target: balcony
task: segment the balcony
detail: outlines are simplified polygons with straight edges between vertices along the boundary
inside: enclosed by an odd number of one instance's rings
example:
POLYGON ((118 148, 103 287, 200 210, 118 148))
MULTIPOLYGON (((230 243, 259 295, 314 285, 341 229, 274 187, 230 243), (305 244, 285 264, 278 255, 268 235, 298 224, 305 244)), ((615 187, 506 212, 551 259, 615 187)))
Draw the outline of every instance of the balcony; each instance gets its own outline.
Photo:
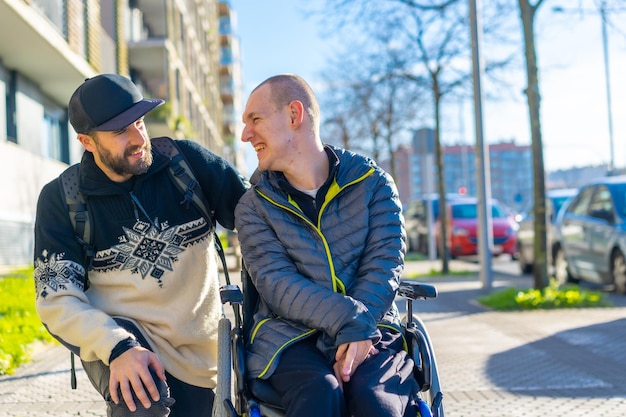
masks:
POLYGON ((0 57, 4 66, 11 70, 17 71, 29 79, 38 83, 44 93, 59 103, 64 104, 68 102, 73 91, 82 83, 84 79, 95 75, 95 71, 83 57, 70 49, 63 35, 42 13, 20 0, 0 0, 0 57))
POLYGON ((159 98, 167 99, 167 91, 168 73, 167 75, 168 64, 167 41, 163 38, 149 38, 128 44, 129 56, 129 66, 140 74, 142 79, 146 84, 149 91, 159 98))
POLYGON ((165 0, 135 0, 136 7, 141 11, 143 18, 143 22, 148 32, 148 37, 153 38, 163 38, 167 37, 167 27, 166 12, 167 8, 165 0))

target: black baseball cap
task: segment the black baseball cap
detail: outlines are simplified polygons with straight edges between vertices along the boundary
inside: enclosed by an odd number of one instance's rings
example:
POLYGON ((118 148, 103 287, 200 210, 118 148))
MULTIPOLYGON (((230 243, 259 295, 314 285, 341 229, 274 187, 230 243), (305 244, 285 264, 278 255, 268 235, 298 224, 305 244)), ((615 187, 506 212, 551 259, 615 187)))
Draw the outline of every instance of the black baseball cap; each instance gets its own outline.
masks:
POLYGON ((77 133, 88 134, 93 131, 116 131, 128 126, 165 101, 160 99, 145 99, 137 87, 129 78, 116 74, 102 74, 85 80, 76 90, 71 97, 68 110, 70 122, 77 133))

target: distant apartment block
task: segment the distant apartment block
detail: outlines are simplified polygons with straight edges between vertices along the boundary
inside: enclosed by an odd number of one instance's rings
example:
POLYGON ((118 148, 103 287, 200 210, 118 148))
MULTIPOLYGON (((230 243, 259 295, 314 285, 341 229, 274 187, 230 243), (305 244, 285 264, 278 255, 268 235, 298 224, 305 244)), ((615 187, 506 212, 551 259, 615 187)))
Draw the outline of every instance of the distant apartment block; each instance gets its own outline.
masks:
MULTIPOLYGON (((525 211, 531 206, 534 196, 532 145, 519 145, 512 141, 489 144, 489 176, 491 195, 517 211, 525 211)), ((400 145, 394 153, 396 168, 396 182, 402 202, 405 205, 425 194, 438 192, 437 185, 437 170, 434 133, 433 129, 420 129, 415 133, 411 145, 400 145)), ((477 195, 476 172, 476 158, 475 147, 469 144, 443 145, 442 152, 444 171, 444 180, 446 192, 453 193, 461 192, 470 195, 477 195)), ((546 173, 545 189, 576 188, 595 178, 607 175, 607 165, 600 165, 565 169, 546 173)), ((381 168, 389 169, 389 161, 381 161, 381 168)), ((624 170, 617 169, 617 175, 625 174, 624 170)))
POLYGON ((6 100, 0 100, 0 172, 6 197, 0 201, 0 265, 22 265, 32 262, 32 232, 37 197, 42 186, 58 175, 69 164, 79 161, 83 151, 67 118, 67 103, 72 93, 84 79, 100 73, 114 72, 130 77, 143 91, 144 96, 162 98, 167 103, 149 114, 146 120, 149 132, 154 137, 164 135, 195 140, 237 164, 237 114, 241 106, 241 90, 239 49, 232 23, 234 17, 228 0, 192 0, 186 1, 144 0, 0 0, 0 94, 6 100))
MULTIPOLYGON (((513 142, 504 142, 489 145, 491 195, 516 210, 521 210, 531 203, 533 192, 532 154, 530 145, 518 145, 513 142)), ((437 192, 437 165, 435 151, 434 131, 430 129, 421 129, 415 133, 411 146, 401 146, 394 153, 398 175, 396 181, 403 205, 425 194, 437 192)), ((461 192, 470 195, 477 195, 476 172, 476 157, 474 145, 460 144, 442 146, 442 155, 444 170, 444 181, 446 192, 455 193, 461 192)), ((389 166, 383 162, 382 166, 389 166)))

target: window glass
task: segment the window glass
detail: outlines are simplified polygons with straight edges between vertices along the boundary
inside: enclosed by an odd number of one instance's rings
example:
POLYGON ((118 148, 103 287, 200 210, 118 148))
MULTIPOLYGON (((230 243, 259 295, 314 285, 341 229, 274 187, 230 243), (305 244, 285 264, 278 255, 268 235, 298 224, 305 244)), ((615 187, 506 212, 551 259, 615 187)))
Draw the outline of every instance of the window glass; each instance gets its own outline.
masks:
POLYGON ((594 193, 589 205, 589 212, 596 211, 600 211, 613 212, 613 205, 611 195, 608 188, 603 185, 601 185, 596 188, 596 192, 594 193))
POLYGON ((495 204, 491 207, 492 218, 505 218, 508 216, 508 212, 505 207, 495 204))
POLYGON ((477 206, 474 204, 456 204, 452 206, 452 218, 461 219, 471 219, 477 217, 477 206))
POLYGON ((565 196, 561 197, 556 197, 552 199, 552 204, 553 206, 552 211, 554 214, 556 216, 565 202, 567 201, 569 197, 565 196))
POLYGON ((572 203, 568 206, 567 212, 568 212, 580 215, 586 215, 588 210, 589 203, 593 193, 594 187, 590 186, 582 190, 572 203))
MULTIPOLYGON (((477 212, 477 204, 467 203, 469 204, 456 204, 452 205, 452 218, 461 219, 476 219, 478 215, 477 212)), ((498 204, 491 204, 491 214, 492 218, 506 218, 509 214, 508 210, 504 207, 498 204)))

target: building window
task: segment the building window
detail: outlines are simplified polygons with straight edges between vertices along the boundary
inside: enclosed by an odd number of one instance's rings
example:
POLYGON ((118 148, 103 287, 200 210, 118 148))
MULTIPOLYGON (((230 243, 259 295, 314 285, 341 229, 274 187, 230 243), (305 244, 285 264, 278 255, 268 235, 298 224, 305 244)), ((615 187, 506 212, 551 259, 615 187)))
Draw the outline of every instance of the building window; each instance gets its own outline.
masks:
POLYGON ((45 113, 43 121, 42 134, 43 134, 42 141, 42 156, 61 161, 63 161, 62 139, 59 119, 45 113))

